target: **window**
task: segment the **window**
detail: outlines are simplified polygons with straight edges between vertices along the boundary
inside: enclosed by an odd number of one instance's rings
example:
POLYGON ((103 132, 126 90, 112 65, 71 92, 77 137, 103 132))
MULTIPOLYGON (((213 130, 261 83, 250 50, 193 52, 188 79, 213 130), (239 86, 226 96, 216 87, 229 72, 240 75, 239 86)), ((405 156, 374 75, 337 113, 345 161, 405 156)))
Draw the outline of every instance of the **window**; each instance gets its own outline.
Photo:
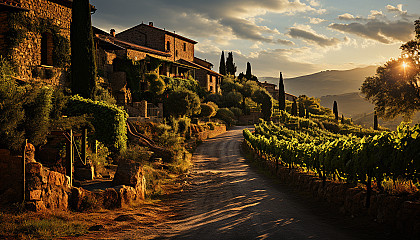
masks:
POLYGON ((52 66, 53 64, 53 37, 51 33, 45 32, 47 33, 43 33, 41 37, 41 65, 45 65, 52 66))
POLYGON ((183 50, 186 51, 186 43, 183 43, 183 50))
POLYGON ((166 48, 167 51, 170 51, 170 41, 167 41, 166 48))

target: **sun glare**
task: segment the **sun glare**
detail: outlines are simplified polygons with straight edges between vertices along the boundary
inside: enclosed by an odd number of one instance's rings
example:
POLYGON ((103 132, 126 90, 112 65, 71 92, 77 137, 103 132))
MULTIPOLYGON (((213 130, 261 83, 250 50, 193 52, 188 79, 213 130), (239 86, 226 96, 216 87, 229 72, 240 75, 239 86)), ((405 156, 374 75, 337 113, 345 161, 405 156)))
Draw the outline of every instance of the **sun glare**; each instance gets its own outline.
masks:
POLYGON ((408 64, 404 62, 403 61, 402 65, 405 70, 408 66, 408 64))

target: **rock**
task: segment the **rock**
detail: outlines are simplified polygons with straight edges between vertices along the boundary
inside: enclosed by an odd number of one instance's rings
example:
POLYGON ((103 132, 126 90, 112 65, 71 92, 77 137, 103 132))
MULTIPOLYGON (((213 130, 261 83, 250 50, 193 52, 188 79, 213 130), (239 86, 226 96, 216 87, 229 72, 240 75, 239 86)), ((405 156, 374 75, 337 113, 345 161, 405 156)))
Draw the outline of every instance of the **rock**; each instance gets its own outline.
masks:
POLYGON ((114 176, 113 183, 114 186, 123 185, 131 186, 132 187, 136 190, 137 194, 139 198, 144 199, 144 195, 146 184, 146 183, 142 167, 141 167, 140 163, 130 162, 124 162, 119 164, 116 172, 114 176))
POLYGON ((131 215, 121 215, 119 216, 118 217, 113 220, 115 221, 134 221, 137 219, 131 215))
POLYGON ((102 225, 93 225, 95 226, 91 226, 88 230, 89 231, 99 231, 104 230, 104 226, 102 225))
POLYGON ((122 208, 123 207, 129 206, 137 200, 143 199, 141 197, 137 197, 137 193, 135 189, 134 188, 130 186, 120 185, 113 188, 117 191, 117 192, 119 196, 119 200, 122 208))
POLYGON ((25 169, 26 167, 26 173, 33 174, 33 175, 37 174, 41 174, 42 164, 37 162, 29 162, 31 163, 26 163, 25 169))
POLYGON ((66 184, 66 179, 65 175, 62 174, 54 171, 49 171, 48 178, 48 184, 52 185, 61 186, 65 186, 66 184))
POLYGON ((28 195, 28 199, 26 200, 33 201, 40 201, 41 199, 42 191, 40 190, 31 190, 33 191, 29 191, 28 195))
POLYGON ((31 202, 26 202, 25 204, 25 208, 30 211, 38 212, 45 211, 46 209, 45 205, 43 201, 29 201, 31 202))
POLYGON ((25 163, 29 163, 36 162, 35 159, 35 148, 31 143, 27 143, 25 149, 25 163))
POLYGON ((102 195, 103 197, 103 204, 102 202, 103 207, 107 209, 111 209, 120 208, 121 206, 121 200, 117 191, 113 188, 109 188, 105 190, 102 195))

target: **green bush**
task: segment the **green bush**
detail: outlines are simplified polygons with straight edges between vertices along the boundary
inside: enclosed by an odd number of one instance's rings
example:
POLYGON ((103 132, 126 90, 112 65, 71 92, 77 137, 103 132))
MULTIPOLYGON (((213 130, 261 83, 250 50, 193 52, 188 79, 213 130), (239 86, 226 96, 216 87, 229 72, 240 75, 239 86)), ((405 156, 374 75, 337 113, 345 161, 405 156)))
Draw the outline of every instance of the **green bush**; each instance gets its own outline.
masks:
POLYGON ((200 116, 208 119, 216 115, 216 111, 214 107, 211 105, 207 103, 203 103, 205 104, 201 104, 201 111, 200 116))
POLYGON ((189 128, 191 123, 191 119, 187 118, 181 118, 179 119, 178 120, 178 132, 181 134, 186 134, 189 128))
POLYGON ((190 116, 200 114, 201 110, 200 105, 200 100, 197 94, 189 90, 179 90, 171 92, 166 99, 164 104, 165 112, 167 116, 172 116, 176 117, 183 116, 190 116))
POLYGON ((161 95, 165 90, 166 86, 164 80, 161 78, 155 73, 149 73, 144 75, 149 84, 149 90, 157 95, 161 95))
POLYGON ((243 100, 243 97, 241 93, 240 92, 232 91, 234 92, 230 92, 224 95, 223 96, 222 101, 223 99, 223 106, 226 107, 230 108, 231 107, 240 107, 243 100))
POLYGON ((234 117, 235 117, 234 113, 227 108, 222 108, 217 111, 216 118, 217 118, 226 122, 227 125, 230 126, 234 124, 235 124, 235 122, 234 117))
POLYGON ((31 92, 35 99, 31 99, 28 103, 24 105, 25 113, 26 114, 25 121, 26 137, 30 143, 36 146, 42 145, 46 142, 46 138, 48 134, 50 125, 50 113, 53 107, 52 102, 53 90, 47 87, 40 88, 34 87, 31 92))
POLYGON ((109 91, 110 90, 106 89, 99 85, 97 85, 95 92, 94 100, 96 101, 100 101, 113 105, 117 103, 116 99, 115 99, 109 91))
POLYGON ((241 109, 236 107, 232 107, 231 106, 230 111, 234 113, 234 114, 237 119, 241 116, 243 115, 243 113, 241 109))
POLYGON ((19 127, 23 120, 25 115, 22 101, 25 93, 22 88, 18 87, 15 81, 11 79, 13 72, 12 66, 2 58, 0 58, 0 128, 0 148, 6 148, 15 151, 19 151, 24 141, 24 131, 19 127))
POLYGON ((123 110, 114 105, 108 104, 104 102, 94 101, 89 99, 85 99, 77 95, 70 98, 65 111, 68 116, 78 116, 86 114, 92 115, 92 120, 91 122, 95 129, 94 138, 103 143, 113 150, 123 151, 126 147, 127 141, 127 131, 126 127, 127 113, 123 110))

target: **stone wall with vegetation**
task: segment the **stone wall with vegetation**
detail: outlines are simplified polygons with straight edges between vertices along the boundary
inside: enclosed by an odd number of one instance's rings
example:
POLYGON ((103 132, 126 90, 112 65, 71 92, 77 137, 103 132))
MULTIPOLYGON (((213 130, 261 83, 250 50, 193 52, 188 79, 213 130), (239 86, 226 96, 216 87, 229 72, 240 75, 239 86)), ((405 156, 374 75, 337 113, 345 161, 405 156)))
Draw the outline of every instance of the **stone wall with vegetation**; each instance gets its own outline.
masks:
POLYGON ((289 184, 302 191, 311 193, 315 197, 326 201, 334 206, 338 207, 340 212, 352 216, 368 216, 378 223, 385 224, 393 228, 397 231, 412 236, 420 236, 420 223, 418 220, 420 217, 420 203, 416 200, 419 196, 416 194, 405 196, 395 196, 382 193, 374 192, 371 197, 370 203, 370 207, 366 209, 366 190, 361 188, 355 187, 351 184, 335 182, 327 180, 324 185, 322 180, 315 176, 282 166, 276 170, 276 163, 265 159, 265 156, 259 156, 256 152, 255 154, 244 141, 243 146, 244 151, 251 155, 253 159, 266 165, 270 172, 278 177, 281 182, 289 184))

